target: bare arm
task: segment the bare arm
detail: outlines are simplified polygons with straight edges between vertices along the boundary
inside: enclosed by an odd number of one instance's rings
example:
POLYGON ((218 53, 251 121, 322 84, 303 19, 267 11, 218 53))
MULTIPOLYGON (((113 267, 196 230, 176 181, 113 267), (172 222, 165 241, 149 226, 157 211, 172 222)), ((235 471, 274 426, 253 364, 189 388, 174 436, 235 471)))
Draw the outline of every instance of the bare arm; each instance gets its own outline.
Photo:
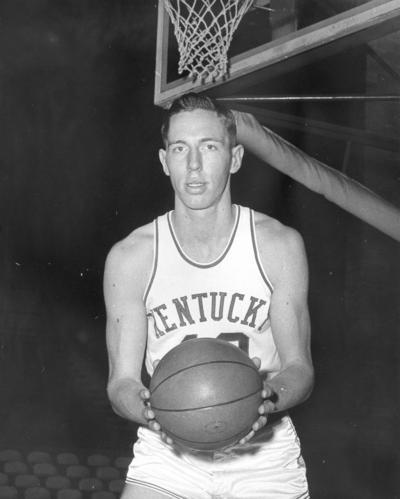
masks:
POLYGON ((303 242, 299 234, 295 231, 279 224, 272 230, 260 230, 260 251, 263 265, 271 279, 274 288, 271 300, 270 314, 272 333, 277 347, 281 362, 281 371, 274 377, 265 383, 265 388, 270 390, 274 393, 265 408, 266 412, 286 410, 301 403, 308 398, 313 388, 314 378, 310 347, 310 322, 307 302, 308 288, 308 267, 303 242))
MULTIPOLYGON (((281 369, 275 376, 264 381, 264 387, 263 394, 264 402, 259 409, 260 416, 254 424, 249 434, 239 442, 245 443, 253 437, 256 431, 260 430, 267 422, 269 413, 287 410, 299 404, 308 398, 311 393, 314 382, 314 373, 311 356, 310 341, 310 322, 307 302, 308 288, 308 268, 303 241, 298 233, 267 217, 257 215, 256 222, 257 239, 262 263, 273 285, 270 310, 271 329, 281 362, 281 369)), ((259 359, 255 359, 256 365, 260 363, 259 359)))
POLYGON ((104 293, 107 317, 107 327, 106 332, 109 363, 109 377, 107 391, 112 406, 115 412, 123 417, 140 424, 147 424, 143 394, 146 390, 141 381, 141 374, 147 335, 147 323, 143 295, 148 278, 151 271, 152 253, 152 233, 148 226, 139 230, 128 238, 112 248, 107 258, 104 276, 104 293))

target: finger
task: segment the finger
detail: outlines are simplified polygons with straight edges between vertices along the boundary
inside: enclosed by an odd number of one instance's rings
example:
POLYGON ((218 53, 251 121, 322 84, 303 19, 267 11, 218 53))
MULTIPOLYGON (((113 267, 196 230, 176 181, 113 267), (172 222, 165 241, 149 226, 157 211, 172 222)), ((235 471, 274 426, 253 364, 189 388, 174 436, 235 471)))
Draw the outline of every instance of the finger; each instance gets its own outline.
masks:
POLYGON ((146 419, 150 420, 154 420, 155 419, 155 415, 153 411, 149 408, 146 408, 144 411, 144 415, 146 419))
POLYGON ((267 400, 264 401, 262 405, 260 405, 258 409, 258 413, 261 415, 266 415, 275 411, 276 410, 275 405, 274 403, 267 399, 267 400))
POLYGON ((239 442, 241 444, 247 443, 255 434, 255 432, 256 431, 252 430, 246 436, 242 438, 239 442))
POLYGON ((264 381, 262 392, 262 396, 265 398, 269 398, 270 397, 275 393, 274 391, 267 382, 264 381))
POLYGON ((267 417, 265 416, 261 416, 253 425, 252 427, 255 432, 260 430, 261 428, 265 426, 267 421, 267 417))
POLYGON ((172 445, 173 443, 173 442, 172 438, 167 435, 166 433, 162 432, 161 435, 161 439, 166 443, 169 445, 172 445))
POLYGON ((271 388, 267 387, 269 388, 264 388, 261 393, 262 398, 267 399, 272 398, 270 397, 274 396, 274 392, 271 388))
POLYGON ((261 359, 258 357, 254 357, 251 359, 255 365, 257 369, 260 369, 261 365, 261 359))
POLYGON ((154 431, 159 432, 161 428, 158 422, 154 420, 150 420, 152 421, 149 421, 149 428, 154 431))
POLYGON ((146 401, 150 399, 150 393, 148 389, 144 389, 139 392, 139 396, 143 399, 142 400, 146 401))
POLYGON ((268 414, 276 411, 276 408, 275 403, 270 400, 265 400, 263 405, 264 407, 264 412, 261 414, 268 414))

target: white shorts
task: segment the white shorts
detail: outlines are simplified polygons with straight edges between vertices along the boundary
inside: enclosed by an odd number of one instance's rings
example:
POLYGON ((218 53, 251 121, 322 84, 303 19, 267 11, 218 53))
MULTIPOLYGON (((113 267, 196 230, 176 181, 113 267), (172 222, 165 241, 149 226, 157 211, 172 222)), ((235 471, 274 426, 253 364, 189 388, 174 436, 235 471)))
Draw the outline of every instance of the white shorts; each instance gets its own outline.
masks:
POLYGON ((127 473, 126 483, 144 486, 179 499, 304 499, 309 498, 305 464, 302 458, 299 441, 290 417, 286 415, 265 427, 247 444, 233 447, 226 451, 204 452, 190 452, 178 450, 163 443, 158 434, 146 428, 139 428, 137 441, 134 446, 134 456, 127 473))

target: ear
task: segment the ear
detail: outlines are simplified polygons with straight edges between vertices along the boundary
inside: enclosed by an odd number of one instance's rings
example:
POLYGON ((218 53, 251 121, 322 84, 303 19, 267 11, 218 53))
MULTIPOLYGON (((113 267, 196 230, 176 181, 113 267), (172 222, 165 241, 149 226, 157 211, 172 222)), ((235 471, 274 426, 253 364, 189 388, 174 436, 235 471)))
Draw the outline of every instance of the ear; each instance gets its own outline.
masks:
POLYGON ((159 159, 162 165, 163 170, 165 174, 165 175, 169 176, 169 170, 167 165, 166 156, 166 150, 162 149, 159 149, 159 159))
POLYGON ((232 153, 231 164, 230 173, 233 174, 237 172, 240 168, 241 166, 244 153, 244 149, 242 145, 238 144, 232 148, 232 153))

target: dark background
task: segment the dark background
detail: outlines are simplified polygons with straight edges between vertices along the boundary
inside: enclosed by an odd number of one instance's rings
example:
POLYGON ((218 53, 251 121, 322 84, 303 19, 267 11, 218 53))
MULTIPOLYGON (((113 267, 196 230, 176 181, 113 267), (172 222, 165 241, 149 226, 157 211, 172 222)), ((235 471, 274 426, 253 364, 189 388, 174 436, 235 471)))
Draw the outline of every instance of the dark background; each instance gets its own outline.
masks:
MULTIPOLYGON (((172 193, 158 163, 160 109, 153 105, 156 22, 156 1, 4 0, 0 5, 0 362, 0 449, 99 451, 129 455, 136 428, 113 415, 106 398, 107 364, 104 337, 105 318, 102 292, 103 263, 112 244, 172 206, 172 193)), ((304 237, 310 264, 310 305, 313 333, 313 352, 317 381, 311 400, 292 411, 301 439, 314 498, 400 498, 398 437, 399 403, 399 328, 400 308, 398 243, 247 154, 244 168, 233 178, 233 201, 267 213, 298 229, 304 237)), ((392 91, 392 80, 368 60, 364 49, 355 47, 267 82, 265 93, 360 93, 392 91)), ((314 104, 276 104, 270 109, 398 137, 400 126, 399 103, 314 104)), ((353 148, 346 172, 399 206, 399 154, 362 146, 353 148)), ((313 156, 337 168, 341 168, 346 143, 302 132, 277 129, 280 133, 313 156)), ((378 43, 393 58, 393 38, 378 43)))

